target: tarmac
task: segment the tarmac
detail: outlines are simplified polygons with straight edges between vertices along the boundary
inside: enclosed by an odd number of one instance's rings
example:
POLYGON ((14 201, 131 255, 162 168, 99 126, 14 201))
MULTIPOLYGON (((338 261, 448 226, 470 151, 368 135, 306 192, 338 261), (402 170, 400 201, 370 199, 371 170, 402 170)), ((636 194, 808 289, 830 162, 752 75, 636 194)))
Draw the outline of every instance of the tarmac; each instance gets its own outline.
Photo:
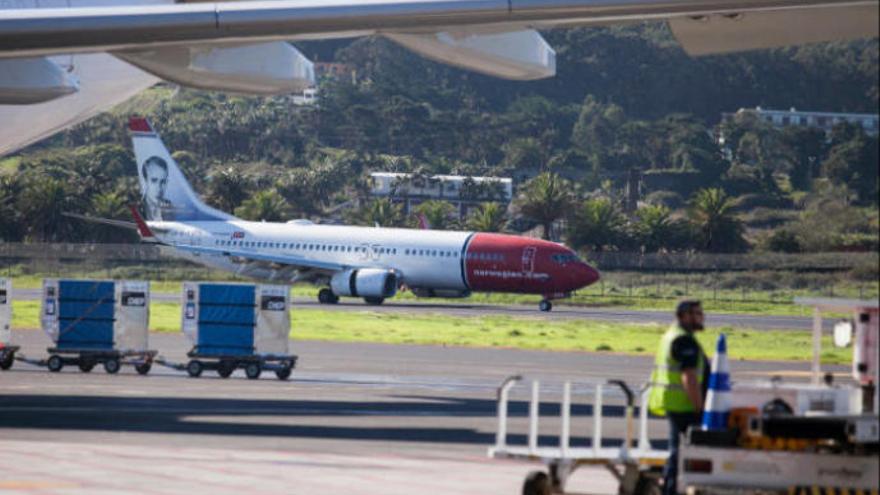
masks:
MULTIPOLYGON (((668 311, 632 310, 618 308, 573 306, 565 304, 556 304, 551 312, 540 312, 535 305, 511 305, 477 304, 464 299, 455 303, 439 303, 429 300, 410 300, 390 299, 380 306, 367 305, 359 299, 345 297, 336 305, 319 304, 314 298, 294 297, 292 303, 294 307, 335 311, 359 311, 392 312, 408 314, 434 314, 461 317, 476 317, 490 315, 498 315, 545 320, 590 320, 606 322, 635 323, 654 323, 667 324, 671 321, 672 301, 668 311)), ((763 330, 812 330, 812 317, 710 313, 708 324, 714 327, 733 327, 763 330)), ((14 289, 15 300, 40 300, 41 289, 14 289)), ((180 294, 154 293, 150 296, 153 301, 180 302, 180 294)), ((834 323, 833 319, 825 319, 825 329, 830 329, 834 323)))
MULTIPOLYGON (((518 374, 542 381, 540 445, 558 445, 560 388, 564 380, 574 380, 573 445, 587 445, 592 423, 590 384, 617 378, 636 386, 645 383, 652 362, 647 358, 609 354, 293 341, 290 346, 300 359, 291 381, 280 381, 267 372, 258 380, 248 380, 240 370, 226 380, 209 371, 196 380, 177 370, 155 366, 148 376, 140 376, 127 366, 117 375, 108 375, 99 367, 86 375, 70 365, 57 374, 20 361, 0 375, 0 494, 157 493, 223 494, 249 492, 311 494, 518 494, 524 476, 541 465, 486 457, 487 448, 495 442, 497 385, 509 375, 518 374)), ((766 380, 774 375, 801 376, 809 364, 734 361, 731 374, 766 380)), ((615 479, 602 468, 582 468, 569 483, 570 493, 616 493, 615 479)), ((613 392, 605 401, 604 445, 620 444, 623 433, 623 394, 613 392)), ((527 427, 527 385, 513 389, 509 442, 524 444, 527 427)), ((170 361, 185 362, 189 343, 179 334, 151 334, 151 345, 170 361)), ((27 357, 45 357, 49 339, 39 330, 14 331, 13 340, 27 357)), ((663 420, 651 420, 649 430, 654 447, 663 448, 666 429, 663 420)))

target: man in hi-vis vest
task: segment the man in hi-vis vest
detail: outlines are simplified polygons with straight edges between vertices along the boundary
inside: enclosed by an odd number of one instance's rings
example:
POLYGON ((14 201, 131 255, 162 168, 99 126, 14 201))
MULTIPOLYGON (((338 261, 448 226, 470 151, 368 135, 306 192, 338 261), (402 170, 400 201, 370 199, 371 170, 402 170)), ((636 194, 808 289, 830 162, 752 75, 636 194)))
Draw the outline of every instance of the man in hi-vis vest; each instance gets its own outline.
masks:
POLYGON ((691 426, 700 424, 704 399, 710 371, 707 358, 693 333, 703 330, 704 316, 700 301, 690 300, 679 302, 676 312, 677 322, 663 335, 656 356, 654 369, 651 379, 652 385, 649 401, 649 409, 654 415, 667 416, 670 428, 669 441, 669 456, 664 472, 664 482, 663 493, 669 495, 677 493, 676 482, 680 436, 691 426))

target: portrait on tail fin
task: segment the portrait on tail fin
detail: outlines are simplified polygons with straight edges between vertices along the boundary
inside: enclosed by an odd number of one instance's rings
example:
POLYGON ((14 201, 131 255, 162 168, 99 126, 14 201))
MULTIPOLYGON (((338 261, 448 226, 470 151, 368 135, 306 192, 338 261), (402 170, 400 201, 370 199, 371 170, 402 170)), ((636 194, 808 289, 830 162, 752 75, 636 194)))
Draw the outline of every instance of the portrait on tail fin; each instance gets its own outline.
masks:
POLYGON ((172 206, 171 202, 167 200, 165 195, 167 190, 169 174, 168 165, 165 160, 157 156, 152 156, 144 161, 141 166, 141 175, 144 184, 142 202, 144 214, 148 220, 155 221, 171 220, 174 218, 167 218, 171 212, 172 206))

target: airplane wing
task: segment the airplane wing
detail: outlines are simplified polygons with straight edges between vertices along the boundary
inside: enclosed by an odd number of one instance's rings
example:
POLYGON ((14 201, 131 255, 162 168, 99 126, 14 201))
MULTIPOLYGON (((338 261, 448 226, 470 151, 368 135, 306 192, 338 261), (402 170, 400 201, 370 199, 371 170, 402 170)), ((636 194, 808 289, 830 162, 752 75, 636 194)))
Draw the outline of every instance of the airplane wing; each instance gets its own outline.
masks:
POLYGON ((335 272, 343 270, 350 267, 336 263, 313 260, 300 257, 273 253, 261 253, 238 250, 221 249, 206 247, 187 245, 173 245, 174 248, 195 254, 203 254, 220 255, 241 258, 254 261, 264 262, 288 266, 297 269, 303 269, 316 270, 326 272, 335 272))

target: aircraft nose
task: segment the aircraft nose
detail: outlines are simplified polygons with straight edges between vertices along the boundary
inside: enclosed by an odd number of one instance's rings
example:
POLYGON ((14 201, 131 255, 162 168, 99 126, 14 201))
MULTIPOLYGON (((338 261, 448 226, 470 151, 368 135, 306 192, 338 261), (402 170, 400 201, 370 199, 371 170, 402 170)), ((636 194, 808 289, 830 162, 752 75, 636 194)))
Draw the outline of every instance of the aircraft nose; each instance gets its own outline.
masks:
POLYGON ((585 263, 580 266, 578 271, 577 278, 580 287, 586 287, 596 282, 600 279, 600 273, 595 268, 585 263))

